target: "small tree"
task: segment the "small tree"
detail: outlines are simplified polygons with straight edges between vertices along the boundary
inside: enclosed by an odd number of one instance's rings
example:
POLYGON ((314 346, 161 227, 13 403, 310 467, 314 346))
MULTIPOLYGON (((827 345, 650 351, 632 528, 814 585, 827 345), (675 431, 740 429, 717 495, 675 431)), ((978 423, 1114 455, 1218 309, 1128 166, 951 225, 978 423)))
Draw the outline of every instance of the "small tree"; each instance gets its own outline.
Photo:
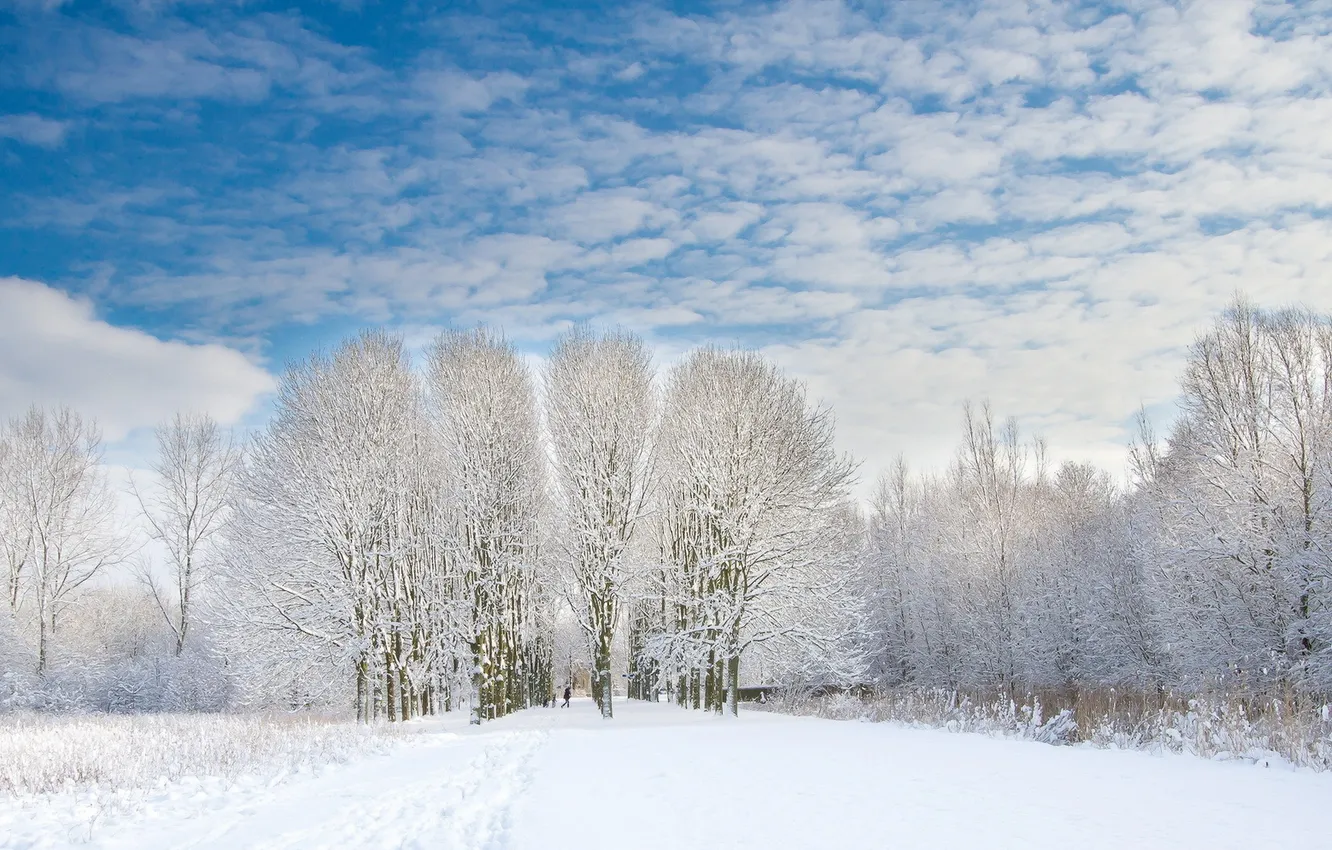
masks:
POLYGON ((18 445, 6 429, 0 429, 0 557, 3 561, 5 580, 5 594, 11 616, 16 616, 20 607, 22 583, 26 566, 32 554, 32 524, 28 521, 21 484, 24 480, 18 445))
POLYGON ((207 414, 177 414, 170 423, 157 427, 156 436, 158 454, 152 468, 157 477, 155 492, 147 497, 131 482, 132 491, 149 525, 150 535, 166 548, 169 588, 162 590, 149 569, 142 570, 142 579, 174 637, 175 655, 182 654, 193 619, 193 603, 207 567, 203 560, 208 544, 224 523, 233 478, 240 460, 240 449, 207 414))
POLYGON ((121 563, 129 553, 128 541, 116 529, 116 502, 101 465, 101 434, 95 423, 62 406, 51 412, 35 407, 10 423, 8 464, 12 504, 10 519, 21 540, 27 540, 27 553, 11 581, 24 580, 34 603, 38 631, 37 672, 42 675, 50 664, 49 644, 72 594, 107 565, 121 563))

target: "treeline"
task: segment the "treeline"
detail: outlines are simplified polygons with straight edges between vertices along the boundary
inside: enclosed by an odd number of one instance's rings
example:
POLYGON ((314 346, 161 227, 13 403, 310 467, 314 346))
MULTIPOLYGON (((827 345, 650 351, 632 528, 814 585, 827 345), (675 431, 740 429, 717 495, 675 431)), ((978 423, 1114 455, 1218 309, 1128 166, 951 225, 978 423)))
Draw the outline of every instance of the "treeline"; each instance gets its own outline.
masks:
POLYGON ((133 482, 122 495, 112 485, 103 462, 101 435, 95 423, 64 407, 51 410, 34 408, 0 428, 0 562, 5 581, 6 603, 0 610, 0 709, 139 711, 148 710, 221 710, 233 697, 223 658, 203 648, 211 644, 198 634, 198 596, 217 551, 214 545, 229 509, 230 483, 240 457, 238 447, 207 417, 179 416, 159 430, 154 484, 144 495, 133 482), (146 527, 138 535, 130 531, 125 501, 134 504, 146 527), (151 567, 142 550, 146 542, 159 547, 162 564, 151 567), (98 582, 113 573, 136 580, 132 584, 98 582))
POLYGON ((1181 386, 1179 416, 1168 435, 1158 441, 1145 422, 1132 449, 1129 486, 1086 464, 1050 465, 1040 441, 1023 441, 1014 422, 996 424, 988 408, 967 410, 957 460, 944 474, 912 476, 903 461, 881 479, 873 498, 862 594, 869 604, 869 677, 878 683, 990 689, 1053 688, 1073 693, 1098 686, 1262 696, 1328 694, 1332 687, 1332 319, 1304 310, 1260 311, 1242 302, 1233 306, 1190 350, 1181 386))
MULTIPOLYGON (((693 352, 658 385, 648 348, 634 335, 576 330, 562 337, 539 376, 501 335, 483 330, 441 334, 415 370, 398 337, 369 331, 289 369, 281 379, 272 418, 242 449, 205 417, 181 417, 160 429, 153 485, 132 491, 165 563, 138 563, 113 517, 114 497, 103 475, 95 430, 69 411, 35 411, 11 424, 1 439, 11 632, 21 644, 36 636, 27 690, 44 694, 88 649, 69 645, 64 669, 52 672, 46 647, 60 611, 79 617, 74 590, 110 565, 130 562, 170 637, 156 650, 170 670, 219 676, 227 704, 354 704, 359 720, 399 719, 466 706, 477 723, 545 701, 557 690, 555 648, 565 624, 577 624, 596 701, 612 717, 617 640, 626 608, 634 609, 632 689, 653 698, 664 683, 685 703, 721 712, 727 692, 735 703, 742 654, 758 644, 832 654, 849 648, 856 624, 847 581, 855 552, 848 523, 853 464, 834 452, 831 416, 807 402, 802 386, 753 353, 706 348, 693 352), (38 503, 58 483, 65 431, 83 463, 59 505, 38 503), (45 563, 47 514, 58 514, 82 555, 67 545, 56 569, 45 563)), ((82 595, 83 616, 98 594, 82 595)))
POLYGON ((622 680, 632 696, 733 714, 742 685, 914 687, 994 690, 1132 688, 1135 692, 1318 696, 1332 690, 1332 319, 1305 311, 1261 312, 1239 302, 1189 352, 1175 426, 1159 441, 1143 423, 1126 482, 1086 464, 1050 464, 1045 447, 981 406, 965 409, 961 446, 947 471, 919 476, 901 462, 882 477, 866 510, 851 498, 856 464, 835 450, 832 412, 811 403, 803 386, 756 353, 702 347, 659 376, 641 338, 579 329, 563 336, 538 372, 500 334, 485 329, 441 334, 415 367, 398 337, 368 331, 285 372, 267 425, 242 445, 204 416, 182 416, 158 429, 151 481, 134 481, 122 503, 106 478, 96 426, 68 410, 33 410, 0 429, 0 540, 8 615, 0 618, 0 704, 7 707, 207 710, 263 705, 352 707, 363 721, 466 708, 476 723, 548 700, 583 663, 604 717, 622 680), (139 513, 148 548, 126 531, 125 503, 139 513), (133 587, 98 581, 133 575, 133 587))
POLYGON ((752 644, 828 645, 853 631, 853 618, 828 617, 851 551, 842 535, 853 466, 834 452, 831 417, 808 404, 801 386, 752 353, 702 348, 672 370, 659 394, 648 350, 637 336, 577 331, 560 339, 542 375, 540 406, 534 377, 511 345, 488 331, 443 334, 429 351, 423 375, 412 373, 398 339, 373 332, 287 373, 271 425, 256 440, 238 483, 219 586, 224 639, 254 680, 277 677, 288 690, 307 688, 305 671, 325 660, 333 667, 314 683, 339 683, 338 666, 354 668, 358 717, 395 719, 466 702, 477 722, 545 701, 554 687, 552 637, 558 617, 575 618, 586 638, 593 693, 605 717, 613 716, 613 648, 626 604, 661 614, 635 620, 635 687, 654 694, 663 676, 691 704, 721 711, 723 693, 737 694, 740 657, 752 644), (281 635, 284 644, 265 653, 245 652, 255 634, 281 635))

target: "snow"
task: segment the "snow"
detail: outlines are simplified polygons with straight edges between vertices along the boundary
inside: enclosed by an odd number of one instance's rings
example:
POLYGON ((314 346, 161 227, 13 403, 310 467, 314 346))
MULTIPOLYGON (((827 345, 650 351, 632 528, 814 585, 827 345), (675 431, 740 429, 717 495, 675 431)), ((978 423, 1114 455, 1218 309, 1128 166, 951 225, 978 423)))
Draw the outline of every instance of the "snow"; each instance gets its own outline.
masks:
POLYGON ((576 700, 570 709, 534 709, 473 729, 460 717, 423 721, 389 751, 277 782, 182 781, 171 783, 116 811, 93 811, 74 794, 0 802, 0 848, 123 848, 127 850, 281 850, 285 848, 364 848, 368 850, 498 850, 575 846, 581 850, 706 848, 947 847, 1096 848, 1322 846, 1332 831, 1332 775, 1176 756, 1063 747, 895 726, 749 713, 734 721, 656 704, 621 702, 612 721, 602 721, 590 700, 576 700))

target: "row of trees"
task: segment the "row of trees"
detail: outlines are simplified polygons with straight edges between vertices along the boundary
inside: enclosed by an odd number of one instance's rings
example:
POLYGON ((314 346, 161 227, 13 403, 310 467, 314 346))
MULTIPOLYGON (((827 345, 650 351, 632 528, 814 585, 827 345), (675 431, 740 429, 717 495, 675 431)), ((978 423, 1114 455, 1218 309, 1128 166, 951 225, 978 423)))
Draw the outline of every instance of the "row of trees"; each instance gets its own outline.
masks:
POLYGON ((480 331, 443 335, 430 351, 424 376, 414 374, 399 338, 369 332, 290 370, 283 379, 272 423, 253 442, 250 458, 239 478, 219 586, 226 646, 249 660, 248 678, 280 691, 298 693, 343 687, 339 669, 351 672, 358 718, 406 718, 467 702, 475 723, 544 700, 552 690, 549 588, 538 575, 539 517, 543 509, 544 472, 533 381, 515 349, 493 334, 480 331), (247 652, 259 635, 268 636, 261 652, 247 652))
MULTIPOLYGON (((370 332, 292 370, 284 378, 271 424, 257 439, 239 482, 220 585, 228 644, 255 669, 250 676, 292 692, 307 688, 305 669, 351 667, 359 718, 404 717, 466 701, 476 722, 546 700, 554 684, 554 621, 572 616, 586 637, 593 693, 605 718, 613 715, 612 653, 625 606, 659 615, 635 620, 635 690, 656 694, 658 677, 666 676, 683 701, 721 711, 725 692, 735 712, 741 656, 756 643, 830 646, 852 621, 828 616, 848 564, 850 462, 834 452, 831 416, 808 405, 802 386, 753 353, 702 348, 673 369, 659 393, 648 349, 636 336, 579 329, 561 338, 543 371, 538 405, 535 378, 511 344, 487 331, 445 333, 429 350, 423 375, 413 373, 398 338, 370 332), (276 636, 264 652, 244 652, 257 635, 276 636)), ((336 686, 336 674, 314 680, 336 686)))
POLYGON ((1100 686, 1262 693, 1328 693, 1332 682, 1332 319, 1303 310, 1264 313, 1240 302, 1191 348, 1182 384, 1179 417, 1166 439, 1157 441, 1145 423, 1133 449, 1130 487, 1085 464, 1050 465, 1040 441, 1023 441, 1014 422, 997 423, 988 408, 967 410, 957 460, 944 474, 912 476, 902 461, 879 482, 872 502, 862 592, 870 607, 866 644, 872 678, 881 683, 975 687, 1083 689, 1100 686))
POLYGON ((233 701, 304 704, 349 699, 361 720, 406 718, 466 704, 475 723, 546 700, 556 688, 555 649, 572 662, 563 627, 569 621, 581 631, 594 698, 611 718, 624 610, 633 609, 633 691, 653 698, 663 682, 686 704, 722 711, 726 693, 735 712, 742 656, 760 646, 830 650, 855 618, 837 616, 854 550, 849 495, 853 464, 834 452, 831 414, 808 404, 802 386, 753 353, 704 348, 691 354, 659 385, 646 344, 634 335, 576 330, 562 337, 539 376, 503 337, 485 330, 442 334, 415 370, 399 338, 370 331, 290 368, 282 378, 270 422, 242 450, 205 417, 181 417, 159 430, 153 481, 128 488, 153 545, 135 550, 116 519, 116 497, 104 478, 96 429, 68 411, 30 413, 5 434, 5 540, 14 624, 38 623, 36 675, 47 676, 47 637, 75 589, 115 562, 132 565, 177 657, 201 654, 222 663, 170 667, 226 675, 233 701), (63 482, 53 469, 73 450, 83 464, 65 488, 63 542, 52 549, 34 535, 51 535, 35 501, 17 498, 63 482), (57 578, 34 557, 57 551, 57 578))

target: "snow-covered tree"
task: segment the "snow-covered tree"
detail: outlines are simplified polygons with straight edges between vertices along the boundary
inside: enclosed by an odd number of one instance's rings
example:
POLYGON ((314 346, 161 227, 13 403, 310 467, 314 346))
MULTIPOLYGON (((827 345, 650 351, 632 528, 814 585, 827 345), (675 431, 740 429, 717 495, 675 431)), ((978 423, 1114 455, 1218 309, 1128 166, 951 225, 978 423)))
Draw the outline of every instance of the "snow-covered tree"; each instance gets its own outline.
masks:
POLYGON ((611 653, 627 586, 633 577, 629 562, 631 541, 648 509, 649 486, 652 474, 652 434, 655 426, 656 404, 650 353, 640 338, 624 332, 597 336, 581 327, 560 338, 545 370, 545 409, 553 456, 558 557, 575 597, 571 603, 589 640, 593 662, 592 690, 604 718, 612 717, 611 653))
POLYGON ((1329 684, 1329 581, 1332 577, 1332 381, 1332 322, 1303 310, 1265 314, 1240 301, 1193 347, 1182 384, 1181 415, 1170 436, 1151 490, 1158 513, 1154 591, 1181 671, 1192 678, 1226 676, 1242 687, 1260 687, 1287 680, 1303 687, 1329 684))
POLYGON ((832 414, 808 404, 803 386, 754 353, 707 348, 692 352, 669 376, 660 435, 661 481, 659 530, 665 592, 671 608, 669 631, 650 642, 648 652, 666 667, 679 671, 679 699, 736 714, 742 655, 751 645, 782 640, 805 645, 837 643, 846 624, 809 616, 818 611, 838 610, 843 582, 838 555, 845 547, 843 515, 854 473, 854 463, 835 452, 832 414))
POLYGON ((920 659, 914 657, 917 635, 920 630, 917 594, 923 581, 917 549, 921 544, 917 527, 922 509, 920 487, 910 476, 905 458, 899 455, 891 469, 880 477, 872 494, 865 562, 866 582, 862 589, 866 605, 867 622, 873 636, 872 644, 866 647, 871 676, 884 685, 911 682, 920 659))
POLYGON ((22 473, 19 450, 7 428, 0 428, 0 556, 3 560, 5 583, 5 597, 11 617, 17 614, 20 602, 20 591, 25 569, 32 552, 32 525, 25 520, 21 487, 22 473))
POLYGON ((1065 463, 1052 476, 1044 469, 1042 445, 1022 440, 1013 424, 996 426, 987 408, 966 410, 959 460, 946 475, 909 480, 900 468, 884 481, 873 503, 863 591, 874 636, 868 647, 880 683, 983 688, 1055 688, 1074 696, 1090 686, 1129 686, 1162 693, 1170 686, 1252 693, 1323 694, 1332 684, 1332 525, 1332 319, 1302 310, 1263 312, 1240 301, 1192 347, 1183 376, 1179 419, 1164 442, 1145 432, 1131 449, 1132 478, 1127 489, 1087 464, 1065 463))
POLYGON ((6 542, 3 546, 8 570, 10 605, 15 610, 26 601, 31 603, 36 627, 36 671, 43 674, 49 666, 51 640, 73 593, 107 566, 122 562, 131 550, 128 539, 117 529, 115 496, 102 465, 101 434, 95 423, 64 407, 49 411, 36 406, 10 422, 4 440, 6 542))
POLYGON ((263 638, 255 656, 270 658, 279 671, 321 660, 351 669, 358 718, 410 716, 430 701, 428 683, 409 673, 409 655, 425 653, 423 625, 406 620, 404 573, 422 568, 415 546, 423 535, 409 536, 407 526, 419 488, 413 478, 421 464, 421 400, 400 339, 380 333, 364 333, 327 356, 318 355, 288 371, 280 385, 275 413, 266 430, 256 438, 239 482, 219 605, 242 651, 251 639, 263 638))
POLYGON ((208 414, 177 414, 170 422, 156 428, 157 456, 151 467, 157 478, 147 496, 131 484, 152 536, 166 551, 167 588, 162 588, 150 570, 143 572, 144 583, 175 638, 175 654, 181 655, 194 620, 194 606, 207 569, 208 548, 225 521, 233 477, 240 462, 240 449, 208 414))
POLYGON ((442 473, 439 496, 448 518, 450 547, 470 610, 469 634, 472 723, 499 716, 539 701, 550 685, 550 645, 543 631, 542 608, 548 605, 548 593, 538 572, 539 524, 546 478, 532 375, 514 347, 498 334, 480 330, 443 333, 429 351, 427 372, 432 440, 440 459, 442 473))
POLYGON ((997 427, 988 406, 964 409, 962 442, 955 463, 945 475, 910 477, 903 461, 881 480, 872 503, 863 590, 873 637, 868 648, 875 680, 881 684, 989 688, 1012 692, 1024 687, 1077 688, 1102 681, 1111 657, 1123 661, 1113 642, 1127 635, 1128 621, 1118 633, 1107 628, 1109 610, 1121 617, 1140 610, 1141 582, 1130 582, 1132 561, 1122 497, 1107 475, 1085 464, 1065 464, 1052 476, 1046 473, 1041 442, 1024 441, 1012 421, 997 427))
POLYGON ((233 704, 356 705, 361 720, 398 719, 467 704, 476 723, 544 700, 567 680, 590 683, 605 716, 612 716, 612 661, 628 670, 630 695, 652 699, 661 685, 680 703, 734 714, 742 681, 795 686, 943 687, 1019 696, 1020 689, 1054 690, 1075 701, 1096 688, 1126 688, 1157 697, 1216 689, 1252 696, 1326 700, 1332 678, 1332 318, 1305 310, 1264 311, 1237 301, 1188 352, 1176 422, 1162 441, 1147 429, 1131 448, 1128 481, 1084 463, 1048 464, 1046 448, 982 405, 964 409, 955 461, 941 471, 913 475, 902 459, 881 479, 864 512, 848 498, 854 465, 834 450, 832 413, 809 403, 803 386, 754 353, 706 348, 690 352, 657 388, 645 344, 629 334, 570 333, 559 341, 543 374, 544 433, 531 370, 504 336, 487 330, 444 333, 428 353, 424 374, 414 373, 400 339, 369 332, 294 367, 282 379, 273 417, 238 465, 237 451, 207 418, 180 418, 159 430, 158 483, 136 494, 167 556, 165 588, 96 588, 90 579, 127 556, 94 425, 71 411, 34 409, 0 427, 0 562, 4 579, 0 700, 13 705, 124 710, 233 704), (203 566, 217 591, 198 595, 203 566))

